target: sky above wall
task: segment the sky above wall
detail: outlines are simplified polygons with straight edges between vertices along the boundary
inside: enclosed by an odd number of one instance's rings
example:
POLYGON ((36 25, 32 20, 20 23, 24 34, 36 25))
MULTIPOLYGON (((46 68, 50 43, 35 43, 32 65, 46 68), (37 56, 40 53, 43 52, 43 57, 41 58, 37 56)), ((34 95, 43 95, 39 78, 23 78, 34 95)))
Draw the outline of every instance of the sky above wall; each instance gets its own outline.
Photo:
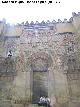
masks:
POLYGON ((50 20, 50 21, 54 20, 58 21, 56 20, 61 19, 63 22, 64 18, 67 18, 69 20, 70 17, 72 17, 72 12, 76 12, 76 13, 80 12, 80 0, 53 0, 52 1, 52 3, 50 3, 48 2, 52 0, 50 0, 43 0, 43 1, 47 1, 44 3, 42 3, 40 4, 40 1, 42 1, 42 0, 33 0, 34 1, 39 1, 39 2, 39 3, 27 3, 27 1, 32 1, 30 0, 23 0, 24 3, 19 3, 19 1, 22 1, 20 0, 15 0, 13 1, 18 1, 15 3, 10 2, 13 0, 1 0, 0 1, 0 19, 1 21, 4 17, 5 18, 7 23, 16 24, 16 23, 20 23, 24 21, 24 22, 29 21, 29 23, 32 21, 36 22, 37 21, 41 22, 41 21, 45 20, 44 21, 50 20), (8 3, 2 3, 2 1, 5 2, 3 1, 8 1, 8 3))

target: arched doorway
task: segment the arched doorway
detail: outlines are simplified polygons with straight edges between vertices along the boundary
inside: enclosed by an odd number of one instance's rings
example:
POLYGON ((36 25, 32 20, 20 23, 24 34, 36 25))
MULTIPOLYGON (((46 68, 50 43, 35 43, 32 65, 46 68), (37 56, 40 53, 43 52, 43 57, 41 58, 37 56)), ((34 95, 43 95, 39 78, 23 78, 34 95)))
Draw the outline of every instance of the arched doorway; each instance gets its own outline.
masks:
POLYGON ((37 58, 37 60, 36 58, 32 65, 33 76, 32 74, 33 78, 32 76, 33 80, 32 83, 33 81, 32 86, 32 103, 38 103, 40 97, 43 96, 48 96, 48 66, 47 61, 41 58, 37 58))
POLYGON ((38 103, 40 97, 43 96, 47 97, 48 95, 48 79, 49 81, 48 76, 49 75, 48 72, 49 74, 48 69, 52 63, 52 60, 50 56, 44 53, 35 53, 35 54, 31 56, 31 70, 32 68, 31 73, 31 85, 32 99, 32 103, 35 103, 33 104, 38 103))

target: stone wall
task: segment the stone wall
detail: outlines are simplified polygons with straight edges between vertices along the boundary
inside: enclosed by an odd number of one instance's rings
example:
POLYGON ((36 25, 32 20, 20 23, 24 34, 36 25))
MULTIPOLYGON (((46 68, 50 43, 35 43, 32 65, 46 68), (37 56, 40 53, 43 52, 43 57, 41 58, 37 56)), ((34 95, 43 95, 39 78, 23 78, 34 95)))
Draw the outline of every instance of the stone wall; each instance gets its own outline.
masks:
POLYGON ((32 23, 28 24, 27 22, 24 24, 18 24, 14 26, 8 26, 5 22, 1 22, 0 25, 0 87, 0 96, 1 100, 0 103, 1 107, 5 107, 5 103, 7 107, 8 107, 12 105, 12 107, 24 107, 32 103, 33 90, 33 71, 40 71, 42 72, 47 70, 48 74, 48 96, 49 96, 51 100, 51 104, 56 106, 57 107, 77 107, 80 103, 80 95, 79 97, 80 89, 80 83, 79 85, 80 79, 79 80, 80 70, 80 57, 79 59, 80 53, 80 43, 80 39, 79 35, 80 31, 79 23, 80 17, 79 13, 77 14, 73 14, 73 17, 68 21, 64 20, 62 23, 59 19, 57 23, 53 21, 52 23, 48 22, 44 22, 40 23, 36 22, 35 24, 32 23), (12 56, 10 57, 8 56, 11 49, 12 56))

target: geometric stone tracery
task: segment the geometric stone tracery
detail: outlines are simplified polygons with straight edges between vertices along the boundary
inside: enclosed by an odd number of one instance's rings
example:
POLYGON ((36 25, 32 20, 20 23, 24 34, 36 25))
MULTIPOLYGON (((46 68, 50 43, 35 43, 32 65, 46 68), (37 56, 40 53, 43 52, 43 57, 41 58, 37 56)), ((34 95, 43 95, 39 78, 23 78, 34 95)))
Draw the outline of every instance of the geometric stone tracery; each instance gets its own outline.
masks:
POLYGON ((44 52, 38 52, 40 53, 36 52, 38 53, 32 54, 31 58, 30 56, 30 61, 32 69, 34 70, 41 71, 39 70, 43 71, 45 71, 49 68, 47 67, 50 67, 52 63, 52 60, 50 56, 44 52))

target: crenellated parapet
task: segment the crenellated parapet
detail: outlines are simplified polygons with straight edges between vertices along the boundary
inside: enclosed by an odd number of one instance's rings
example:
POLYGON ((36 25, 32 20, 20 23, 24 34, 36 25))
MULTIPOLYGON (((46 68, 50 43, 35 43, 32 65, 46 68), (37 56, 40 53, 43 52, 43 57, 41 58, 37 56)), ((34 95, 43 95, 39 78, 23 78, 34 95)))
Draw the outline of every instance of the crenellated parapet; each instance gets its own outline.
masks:
POLYGON ((40 29, 44 29, 42 30, 47 29, 51 29, 53 26, 53 31, 55 27, 56 29, 56 33, 73 32, 72 33, 76 32, 80 33, 80 12, 76 13, 74 12, 73 11, 72 16, 68 21, 65 17, 63 21, 59 19, 57 20, 59 21, 52 20, 54 21, 49 21, 48 19, 45 23, 45 21, 40 22, 36 21, 36 22, 31 21, 31 23, 28 22, 28 21, 20 23, 18 23, 15 25, 11 25, 7 24, 5 20, 4 19, 1 21, 0 22, 0 37, 1 35, 4 36, 2 35, 7 36, 21 36, 23 32, 23 30, 29 30, 40 29))
POLYGON ((56 27, 56 31, 58 31, 55 33, 59 33, 63 32, 61 33, 68 32, 72 32, 73 33, 77 31, 77 29, 79 33, 80 19, 80 12, 77 13, 73 12, 72 11, 72 16, 68 21, 65 17, 63 21, 62 22, 59 18, 58 21, 53 20, 51 23, 48 19, 45 23, 45 21, 42 21, 41 23, 37 21, 34 23, 32 20, 30 24, 28 21, 24 23, 19 24, 19 26, 21 26, 25 28, 26 29, 38 29, 42 28, 40 29, 50 28, 51 26, 56 27))

